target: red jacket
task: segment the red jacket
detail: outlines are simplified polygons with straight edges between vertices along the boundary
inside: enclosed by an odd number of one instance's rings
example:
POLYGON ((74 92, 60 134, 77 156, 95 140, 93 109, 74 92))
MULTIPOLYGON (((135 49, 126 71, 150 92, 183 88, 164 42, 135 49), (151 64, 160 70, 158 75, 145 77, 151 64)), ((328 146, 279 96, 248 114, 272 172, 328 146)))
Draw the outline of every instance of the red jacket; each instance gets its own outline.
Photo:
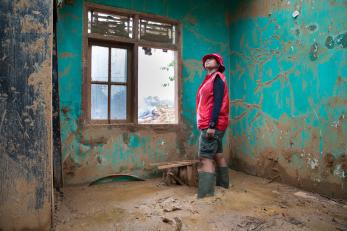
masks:
POLYGON ((229 94, 227 85, 225 77, 222 73, 217 71, 211 75, 207 75, 202 83, 199 88, 197 94, 196 102, 197 120, 197 125, 199 129, 208 129, 209 125, 212 115, 213 108, 214 98, 213 94, 214 80, 217 74, 218 74, 224 83, 224 94, 221 108, 217 122, 216 129, 223 131, 228 127, 229 123, 229 94))

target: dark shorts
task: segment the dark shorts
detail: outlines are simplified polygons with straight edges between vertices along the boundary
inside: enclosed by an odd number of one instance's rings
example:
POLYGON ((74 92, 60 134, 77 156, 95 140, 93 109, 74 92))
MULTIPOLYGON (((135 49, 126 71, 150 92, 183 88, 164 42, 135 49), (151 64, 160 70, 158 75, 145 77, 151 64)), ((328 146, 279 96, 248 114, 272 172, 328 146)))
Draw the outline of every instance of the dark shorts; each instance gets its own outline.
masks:
POLYGON ((216 129, 214 137, 208 139, 206 135, 207 129, 205 129, 200 131, 199 144, 199 157, 203 158, 214 159, 214 158, 217 153, 221 153, 223 152, 223 148, 222 139, 224 135, 225 131, 221 131, 216 129))

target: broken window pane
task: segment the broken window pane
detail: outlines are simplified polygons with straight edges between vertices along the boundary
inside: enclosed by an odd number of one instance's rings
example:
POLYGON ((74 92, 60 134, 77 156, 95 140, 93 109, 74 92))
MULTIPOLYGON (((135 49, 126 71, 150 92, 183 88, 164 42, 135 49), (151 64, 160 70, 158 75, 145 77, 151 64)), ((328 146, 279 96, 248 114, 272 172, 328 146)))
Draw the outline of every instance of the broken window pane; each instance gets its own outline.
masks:
POLYGON ((177 123, 176 102, 176 86, 175 67, 176 69, 175 60, 175 52, 170 50, 157 49, 151 48, 139 47, 138 53, 139 57, 138 64, 138 122, 144 124, 170 124, 177 123))
POLYGON ((114 82, 123 82, 123 83, 127 81, 127 51, 126 49, 116 48, 111 48, 111 81, 114 82))
POLYGON ((132 37, 133 31, 133 18, 130 16, 125 16, 106 13, 99 12, 95 11, 89 11, 88 14, 88 32, 91 33, 95 33, 105 35, 110 35, 133 38, 132 37))
POLYGON ((106 85, 96 84, 92 84, 91 89, 91 119, 107 119, 108 117, 108 86, 106 85))
POLYGON ((111 119, 114 120, 126 120, 127 108, 126 102, 127 103, 126 99, 127 91, 126 86, 122 86, 112 85, 111 88, 111 119))
POLYGON ((175 26, 171 24, 164 23, 141 19, 140 21, 140 25, 139 30, 140 28, 139 36, 140 34, 140 39, 143 40, 155 42, 167 43, 171 44, 175 44, 175 26))
POLYGON ((92 81, 108 81, 108 56, 109 48, 107 47, 96 46, 92 46, 91 56, 92 62, 91 73, 91 77, 92 81))

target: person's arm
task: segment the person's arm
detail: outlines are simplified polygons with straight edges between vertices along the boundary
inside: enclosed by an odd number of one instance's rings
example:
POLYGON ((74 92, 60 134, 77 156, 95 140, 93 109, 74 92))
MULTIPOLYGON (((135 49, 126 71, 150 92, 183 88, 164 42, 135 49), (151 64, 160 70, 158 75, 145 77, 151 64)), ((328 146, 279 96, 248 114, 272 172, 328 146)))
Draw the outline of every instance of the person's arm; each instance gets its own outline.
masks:
MULTIPOLYGON (((214 96, 214 100, 213 107, 212 116, 209 125, 209 129, 215 129, 218 119, 222 104, 223 100, 224 92, 224 83, 221 78, 217 75, 214 81, 213 92, 214 96)), ((210 136, 212 135, 213 137, 214 133, 214 131, 210 136)))

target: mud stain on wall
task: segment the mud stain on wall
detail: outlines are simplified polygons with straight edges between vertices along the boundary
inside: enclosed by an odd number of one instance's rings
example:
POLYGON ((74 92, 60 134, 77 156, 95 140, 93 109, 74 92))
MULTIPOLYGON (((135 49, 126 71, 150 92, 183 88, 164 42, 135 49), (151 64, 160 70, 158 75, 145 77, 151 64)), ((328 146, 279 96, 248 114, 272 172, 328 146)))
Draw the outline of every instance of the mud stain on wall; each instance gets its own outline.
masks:
POLYGON ((51 121, 52 117, 51 110, 51 79, 52 75, 51 68, 52 34, 52 1, 27 1, 4 1, 0 3, 1 10, 0 15, 0 40, 5 42, 1 43, 0 52, 3 56, 0 62, 0 156, 0 229, 9 230, 48 230, 51 224, 52 200, 52 152, 51 121))
POLYGON ((314 191, 323 193, 330 196, 346 198, 346 169, 344 160, 347 153, 347 136, 346 111, 347 85, 344 77, 347 73, 346 65, 345 32, 345 7, 341 7, 341 1, 328 5, 315 1, 268 1, 265 6, 264 1, 240 1, 235 3, 231 11, 240 12, 247 6, 248 14, 240 13, 231 14, 230 25, 231 95, 232 104, 231 109, 232 122, 230 134, 232 166, 252 174, 276 179, 314 191), (328 15, 333 11, 335 17, 328 21, 316 17, 316 15, 328 15), (292 14, 295 10, 299 10, 299 16, 293 19, 292 14), (254 104, 259 106, 255 107, 245 107, 254 104))

